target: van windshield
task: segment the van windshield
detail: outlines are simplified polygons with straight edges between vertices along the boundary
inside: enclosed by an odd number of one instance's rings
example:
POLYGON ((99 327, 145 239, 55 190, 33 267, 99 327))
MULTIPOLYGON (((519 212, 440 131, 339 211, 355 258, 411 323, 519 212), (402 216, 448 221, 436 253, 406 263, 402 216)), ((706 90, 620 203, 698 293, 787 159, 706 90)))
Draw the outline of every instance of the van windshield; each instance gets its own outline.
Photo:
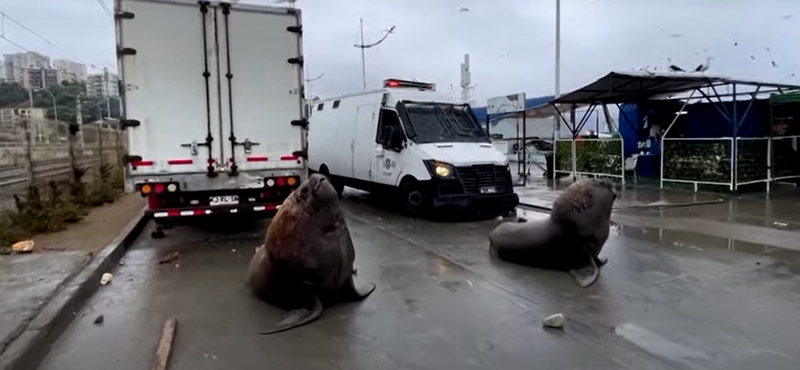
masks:
POLYGON ((398 104, 398 109, 403 116, 407 135, 412 140, 417 143, 462 142, 490 142, 488 136, 475 119, 468 105, 459 105, 435 103, 402 102, 398 104))

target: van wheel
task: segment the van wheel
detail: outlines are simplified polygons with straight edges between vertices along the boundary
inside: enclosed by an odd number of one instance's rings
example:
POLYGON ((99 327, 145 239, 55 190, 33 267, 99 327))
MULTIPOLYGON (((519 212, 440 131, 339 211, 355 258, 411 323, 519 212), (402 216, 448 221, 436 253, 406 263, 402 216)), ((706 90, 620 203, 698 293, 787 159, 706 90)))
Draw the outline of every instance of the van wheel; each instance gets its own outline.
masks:
POLYGON ((344 185, 339 183, 338 181, 334 181, 331 176, 328 169, 324 164, 320 169, 319 173, 325 176, 334 188, 338 196, 341 197, 344 189, 344 185))
POLYGON ((430 200, 423 188, 420 184, 414 181, 410 181, 403 185, 400 192, 402 205, 406 214, 410 216, 417 217, 423 214, 427 209, 430 200))

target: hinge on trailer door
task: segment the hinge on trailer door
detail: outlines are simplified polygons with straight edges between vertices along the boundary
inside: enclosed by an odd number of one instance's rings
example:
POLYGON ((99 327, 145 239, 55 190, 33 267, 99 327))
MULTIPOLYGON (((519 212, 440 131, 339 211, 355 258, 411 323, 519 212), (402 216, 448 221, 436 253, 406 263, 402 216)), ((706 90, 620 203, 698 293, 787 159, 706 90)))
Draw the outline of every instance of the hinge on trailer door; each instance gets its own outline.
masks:
POLYGON ((124 128, 131 127, 137 127, 141 124, 139 120, 128 119, 124 119, 120 121, 121 126, 124 128))
POLYGON ((114 16, 115 19, 134 19, 135 16, 134 13, 128 12, 119 12, 121 13, 116 13, 114 16))
POLYGON ((301 56, 299 57, 289 58, 287 61, 288 63, 293 64, 297 64, 301 66, 303 66, 303 57, 301 56))
POLYGON ((292 126, 298 126, 304 128, 304 129, 308 127, 308 120, 306 119, 301 119, 297 120, 292 120, 291 123, 292 126))
POLYGON ((303 31, 302 30, 302 26, 290 26, 286 28, 288 32, 296 33, 302 35, 303 31))
POLYGON ((142 161, 142 157, 137 155, 124 155, 122 159, 123 161, 123 163, 127 164, 133 162, 138 162, 142 161))
POLYGON ((117 54, 118 56, 123 55, 136 55, 136 49, 127 47, 122 47, 124 48, 120 48, 117 50, 117 54))
POLYGON ((308 157, 307 152, 306 150, 302 150, 300 151, 296 151, 291 154, 296 157, 301 158, 307 159, 308 157))

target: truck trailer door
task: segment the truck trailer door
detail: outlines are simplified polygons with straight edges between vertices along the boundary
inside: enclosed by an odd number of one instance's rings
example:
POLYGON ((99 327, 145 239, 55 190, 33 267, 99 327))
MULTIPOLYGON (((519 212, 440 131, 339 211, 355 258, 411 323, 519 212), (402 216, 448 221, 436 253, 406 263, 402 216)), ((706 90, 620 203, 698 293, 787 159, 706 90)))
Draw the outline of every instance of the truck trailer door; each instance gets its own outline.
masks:
POLYGON ((246 5, 220 3, 215 12, 220 63, 222 133, 227 168, 243 171, 282 168, 301 168, 304 159, 298 157, 305 149, 305 133, 303 117, 301 27, 299 14, 294 9, 282 8, 250 7, 246 5))
POLYGON ((218 75, 214 69, 213 24, 210 7, 196 3, 126 0, 120 2, 120 13, 129 15, 117 17, 116 24, 119 67, 125 83, 120 92, 124 99, 125 123, 128 127, 128 146, 130 155, 140 157, 136 174, 206 172, 209 165, 221 159, 216 144, 219 140, 219 119, 211 113, 217 110, 215 90, 218 75))

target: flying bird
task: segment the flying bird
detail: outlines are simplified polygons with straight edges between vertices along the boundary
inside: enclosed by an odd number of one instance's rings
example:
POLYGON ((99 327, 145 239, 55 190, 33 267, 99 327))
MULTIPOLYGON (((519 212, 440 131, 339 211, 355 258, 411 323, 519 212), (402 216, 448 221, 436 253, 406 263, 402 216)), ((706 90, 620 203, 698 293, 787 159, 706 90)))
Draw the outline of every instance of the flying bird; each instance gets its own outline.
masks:
POLYGON ((777 67, 777 65, 775 61, 771 61, 771 63, 773 67, 777 67))
POLYGON ((694 71, 697 72, 704 72, 708 70, 710 66, 710 62, 713 57, 708 57, 706 62, 705 64, 701 64, 696 67, 694 71))
POLYGON ((470 10, 469 8, 465 7, 461 7, 457 10, 460 12, 469 12, 470 10))
POLYGON ((751 54, 750 57, 753 61, 754 60, 756 59, 754 55, 751 54))
POLYGON ((785 14, 784 16, 783 14, 783 19, 787 20, 792 18, 793 16, 793 14, 785 14))
POLYGON ((738 46, 738 42, 736 42, 735 41, 734 46, 738 46))
POLYGON ((768 52, 770 52, 770 48, 769 47, 765 47, 765 50, 768 52))
POLYGON ((674 38, 678 38, 683 37, 683 35, 678 33, 672 33, 674 34, 670 34, 669 37, 674 38))

